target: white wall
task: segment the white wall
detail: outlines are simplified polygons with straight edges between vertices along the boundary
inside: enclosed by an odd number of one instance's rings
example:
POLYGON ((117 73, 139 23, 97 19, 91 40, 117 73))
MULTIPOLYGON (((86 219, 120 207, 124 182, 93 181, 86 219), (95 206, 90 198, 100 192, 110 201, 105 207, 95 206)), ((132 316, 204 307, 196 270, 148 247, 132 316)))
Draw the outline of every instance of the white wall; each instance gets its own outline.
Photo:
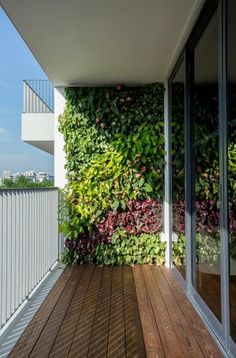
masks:
POLYGON ((56 87, 54 90, 54 114, 55 118, 54 125, 54 166, 55 186, 56 186, 60 188, 63 188, 67 182, 66 177, 66 172, 64 167, 66 162, 65 160, 64 143, 63 135, 58 131, 58 119, 59 115, 63 113, 65 105, 64 88, 65 87, 56 87))
POLYGON ((53 124, 54 122, 53 113, 49 112, 51 113, 22 113, 22 139, 23 141, 32 140, 44 140, 53 141, 54 139, 54 128, 53 124))
POLYGON ((50 112, 51 113, 22 113, 22 130, 21 132, 22 140, 50 154, 54 155, 54 114, 50 112))

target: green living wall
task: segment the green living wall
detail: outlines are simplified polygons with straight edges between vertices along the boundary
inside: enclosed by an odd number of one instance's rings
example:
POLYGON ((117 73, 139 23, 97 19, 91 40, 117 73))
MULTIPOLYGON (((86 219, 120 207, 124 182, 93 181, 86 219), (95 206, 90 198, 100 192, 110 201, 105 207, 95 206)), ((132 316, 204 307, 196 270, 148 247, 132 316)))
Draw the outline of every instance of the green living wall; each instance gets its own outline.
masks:
MULTIPOLYGON (((92 262, 108 264, 163 263, 165 254, 165 244, 160 241, 160 233, 163 229, 163 224, 164 146, 163 101, 164 89, 162 84, 154 84, 141 87, 128 88, 119 86, 110 88, 67 88, 66 93, 66 108, 60 119, 60 131, 64 134, 68 183, 65 191, 67 218, 61 225, 61 230, 66 235, 65 250, 62 258, 64 262, 92 262)), ((198 161, 196 165, 196 183, 197 239, 200 253, 199 262, 207 260, 213 263, 218 260, 219 252, 218 228, 219 224, 219 195, 216 183, 219 181, 219 167, 213 156, 219 151, 215 135, 210 137, 205 133, 214 132, 214 118, 217 118, 214 87, 201 88, 196 91, 195 104, 198 121, 196 125, 196 140, 201 144, 198 148, 198 161), (204 94, 206 90, 212 92, 212 100, 206 102, 204 94), (208 240, 209 233, 212 240, 208 240), (200 250, 203 245, 205 250, 200 250)), ((183 86, 177 82, 174 93, 173 106, 173 135, 172 139, 173 155, 173 184, 174 202, 173 229, 178 235, 178 242, 173 244, 174 260, 178 265, 184 261, 185 245, 184 231, 185 223, 184 179, 183 152, 183 127, 183 86)), ((229 147, 229 194, 235 198, 235 150, 233 134, 230 134, 229 147)), ((235 234, 235 201, 230 202, 230 226, 235 234)), ((234 109, 231 104, 230 117, 235 118, 234 109)), ((235 245, 231 244, 231 250, 235 250, 235 245)))
POLYGON ((91 262, 107 264, 164 263, 165 244, 160 241, 160 234, 163 224, 162 211, 164 176, 164 158, 163 101, 164 89, 162 84, 152 84, 147 86, 130 88, 118 86, 109 88, 66 88, 66 108, 60 119, 60 131, 64 134, 68 183, 65 194, 68 217, 61 225, 61 230, 66 235, 65 250, 62 258, 65 263, 80 262, 91 262))

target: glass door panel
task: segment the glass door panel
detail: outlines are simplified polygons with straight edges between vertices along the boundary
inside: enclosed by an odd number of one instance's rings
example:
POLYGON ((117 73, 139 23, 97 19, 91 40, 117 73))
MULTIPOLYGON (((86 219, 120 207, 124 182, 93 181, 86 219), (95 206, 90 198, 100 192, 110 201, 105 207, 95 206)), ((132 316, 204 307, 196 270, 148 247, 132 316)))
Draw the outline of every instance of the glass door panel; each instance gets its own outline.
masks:
POLYGON ((229 0, 228 3, 228 183, 229 215, 229 230, 230 266, 230 312, 231 336, 236 343, 236 68, 235 64, 236 60, 236 24, 235 20, 236 14, 236 0, 229 0))
POLYGON ((218 18, 217 13, 215 13, 194 49, 194 83, 193 90, 194 124, 195 164, 195 222, 194 263, 193 282, 196 289, 200 295, 219 320, 221 320, 221 284, 220 280, 221 276, 220 267, 220 212, 219 189, 219 127, 218 104, 218 18))
POLYGON ((173 226, 172 228, 174 241, 173 244, 174 264, 185 279, 185 158, 184 151, 185 153, 184 136, 184 81, 185 77, 184 72, 184 61, 182 61, 171 83, 171 111, 172 147, 172 216, 173 226))

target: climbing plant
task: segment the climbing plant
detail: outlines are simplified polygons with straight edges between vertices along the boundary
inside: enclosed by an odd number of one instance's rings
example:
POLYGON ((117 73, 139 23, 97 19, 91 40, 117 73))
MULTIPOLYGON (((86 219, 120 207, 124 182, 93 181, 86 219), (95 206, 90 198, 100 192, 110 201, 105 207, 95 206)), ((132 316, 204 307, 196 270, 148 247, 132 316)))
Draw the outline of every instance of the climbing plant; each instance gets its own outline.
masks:
MULTIPOLYGON (((141 87, 124 87, 120 86, 103 88, 66 88, 66 107, 59 120, 59 128, 65 140, 66 165, 68 184, 65 190, 65 200, 68 216, 59 226, 66 237, 65 250, 63 254, 63 262, 92 262, 108 264, 163 263, 165 244, 160 241, 160 233, 163 229, 163 213, 164 157, 163 103, 164 90, 163 85, 158 83, 141 87)), ((212 87, 209 89, 199 88, 196 92, 195 104, 197 121, 195 127, 195 133, 198 153, 196 167, 196 185, 195 189, 197 197, 196 205, 197 243, 202 249, 199 262, 209 256, 214 261, 218 257, 219 199, 219 165, 214 155, 218 150, 217 132, 215 132, 217 115, 216 90, 212 87), (205 90, 212 92, 211 101, 206 101, 205 90)), ((185 242, 184 233, 185 220, 184 181, 184 122, 183 118, 184 108, 183 85, 176 83, 175 88, 175 97, 172 102, 173 108, 172 130, 173 156, 173 191, 175 199, 173 204, 174 230, 180 238, 173 247, 174 259, 178 264, 184 261, 185 242)), ((231 132, 229 146, 229 194, 235 198, 235 175, 236 161, 234 136, 231 132)), ((236 207, 235 200, 231 200, 229 225, 234 233, 236 225, 236 207)), ((235 118, 234 110, 229 117, 235 118)))
POLYGON ((154 84, 141 87, 135 87, 131 88, 119 86, 107 88, 66 88, 66 108, 60 119, 59 129, 63 133, 65 141, 66 163, 68 182, 65 192, 66 204, 68 211, 68 217, 61 225, 61 229, 67 238, 63 258, 64 262, 96 262, 110 264, 118 264, 142 262, 164 262, 163 249, 165 245, 161 243, 159 234, 162 229, 162 215, 164 156, 163 115, 163 99, 164 89, 162 84, 154 84), (128 252, 124 259, 124 251, 128 252))

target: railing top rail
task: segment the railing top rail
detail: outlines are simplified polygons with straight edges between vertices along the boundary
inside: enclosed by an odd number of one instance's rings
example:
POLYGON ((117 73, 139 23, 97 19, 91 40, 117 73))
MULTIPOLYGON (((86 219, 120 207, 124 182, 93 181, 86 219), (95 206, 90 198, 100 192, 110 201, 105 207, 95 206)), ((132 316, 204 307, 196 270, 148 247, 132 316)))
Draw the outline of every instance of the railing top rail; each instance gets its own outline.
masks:
POLYGON ((28 82, 39 81, 43 81, 51 83, 53 85, 51 81, 46 79, 23 79, 23 82, 28 82))
POLYGON ((44 192, 51 191, 57 191, 60 189, 57 187, 53 187, 49 188, 45 187, 46 188, 0 188, 0 193, 5 192, 9 192, 9 191, 13 192, 17 192, 21 191, 24 192, 39 192, 46 191, 44 192))

